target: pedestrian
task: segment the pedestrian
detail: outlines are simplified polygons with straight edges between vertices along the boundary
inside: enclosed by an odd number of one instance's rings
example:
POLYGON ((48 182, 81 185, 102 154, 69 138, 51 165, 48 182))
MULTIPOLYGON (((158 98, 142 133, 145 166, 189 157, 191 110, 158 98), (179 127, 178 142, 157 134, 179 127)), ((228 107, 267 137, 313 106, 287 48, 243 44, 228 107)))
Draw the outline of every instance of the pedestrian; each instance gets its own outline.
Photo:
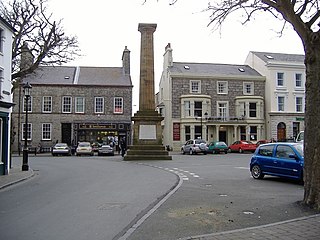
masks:
POLYGON ((120 142, 121 152, 122 157, 124 157, 126 150, 127 146, 125 137, 123 137, 120 142))

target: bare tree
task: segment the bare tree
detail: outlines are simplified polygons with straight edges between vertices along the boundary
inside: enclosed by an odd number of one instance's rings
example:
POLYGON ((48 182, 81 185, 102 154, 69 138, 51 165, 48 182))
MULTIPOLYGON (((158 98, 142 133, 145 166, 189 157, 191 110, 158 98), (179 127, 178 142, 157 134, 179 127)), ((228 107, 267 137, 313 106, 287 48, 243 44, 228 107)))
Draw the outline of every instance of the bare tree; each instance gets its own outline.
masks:
MULTIPOLYGON (((303 203, 320 211, 320 112, 318 108, 320 104, 320 93, 319 95, 320 86, 320 5, 319 0, 212 0, 204 11, 210 11, 210 21, 208 25, 212 25, 216 28, 221 26, 228 18, 236 12, 242 14, 244 23, 254 19, 255 14, 268 13, 286 24, 291 24, 293 28, 300 37, 304 47, 305 55, 306 77, 306 82, 305 86, 306 90, 305 123, 305 139, 304 143, 305 153, 304 178, 304 196, 303 203)), ((169 0, 170 6, 179 0, 169 0)))
POLYGON ((61 26, 61 20, 57 21, 52 20, 52 14, 48 14, 47 11, 46 0, 11 0, 6 4, 2 1, 0 4, 0 11, 2 16, 16 31, 12 48, 12 71, 12 80, 23 77, 33 72, 41 65, 60 65, 68 62, 74 59, 74 57, 79 55, 78 41, 75 36, 67 36, 61 26), (29 62, 26 64, 21 62, 22 56, 29 56, 29 62))

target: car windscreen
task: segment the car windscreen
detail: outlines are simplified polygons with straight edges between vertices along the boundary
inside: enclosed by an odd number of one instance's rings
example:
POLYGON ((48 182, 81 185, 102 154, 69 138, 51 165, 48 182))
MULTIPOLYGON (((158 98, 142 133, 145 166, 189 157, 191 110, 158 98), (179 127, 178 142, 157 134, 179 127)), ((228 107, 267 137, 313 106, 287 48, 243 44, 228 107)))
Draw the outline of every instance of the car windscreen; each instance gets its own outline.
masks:
POLYGON ((304 156, 304 151, 303 144, 296 144, 298 145, 294 145, 295 149, 298 151, 301 156, 304 156))

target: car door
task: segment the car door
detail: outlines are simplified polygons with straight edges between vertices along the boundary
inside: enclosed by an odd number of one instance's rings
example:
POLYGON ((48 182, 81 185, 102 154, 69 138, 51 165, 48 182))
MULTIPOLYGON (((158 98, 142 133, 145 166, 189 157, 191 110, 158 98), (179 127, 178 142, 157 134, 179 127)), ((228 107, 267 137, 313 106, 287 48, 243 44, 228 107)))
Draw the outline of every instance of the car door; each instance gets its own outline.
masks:
POLYGON ((297 156, 291 146, 285 145, 278 145, 276 149, 275 160, 276 158, 276 170, 279 175, 287 176, 290 177, 299 178, 301 174, 301 162, 295 157, 293 156, 297 156))
POLYGON ((264 146, 260 146, 259 150, 257 153, 258 164, 260 165, 262 171, 265 172, 272 173, 276 171, 275 168, 276 168, 274 160, 274 145, 268 145, 264 146))

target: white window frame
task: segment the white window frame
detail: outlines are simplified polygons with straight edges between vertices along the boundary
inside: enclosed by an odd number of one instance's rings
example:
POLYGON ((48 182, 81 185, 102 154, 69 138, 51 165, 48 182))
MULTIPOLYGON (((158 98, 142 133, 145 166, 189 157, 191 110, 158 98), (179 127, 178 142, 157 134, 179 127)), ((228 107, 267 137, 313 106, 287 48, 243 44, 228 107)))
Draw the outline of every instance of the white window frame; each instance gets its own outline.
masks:
MULTIPOLYGON (((27 140, 32 140, 32 123, 28 123, 27 126, 27 140)), ((21 128, 22 126, 21 136, 21 138, 24 142, 25 138, 25 123, 22 123, 21 128)))
MULTIPOLYGON (((32 107, 33 97, 31 96, 27 97, 29 98, 28 101, 28 113, 31 113, 32 111, 32 107)), ((23 107, 22 105, 23 112, 26 112, 26 104, 25 106, 26 100, 26 96, 24 96, 23 99, 23 107)))
POLYGON ((199 80, 190 80, 190 93, 201 93, 201 81, 199 80))
POLYGON ((254 83, 252 82, 244 82, 243 85, 243 94, 246 95, 254 95, 254 83), (249 85, 249 89, 248 87, 249 85))
POLYGON ((295 99, 296 112, 300 112, 304 112, 303 109, 304 104, 303 103, 303 97, 301 96, 297 96, 295 99), (301 99, 301 103, 298 104, 298 99, 301 99), (301 109, 300 111, 298 109, 299 106, 301 109))
POLYGON ((42 140, 51 140, 52 132, 52 124, 50 123, 42 123, 42 140))
POLYGON ((276 86, 280 87, 284 87, 285 86, 284 81, 285 76, 284 72, 277 72, 277 76, 276 81, 277 79, 276 86), (282 81, 282 84, 279 84, 279 81, 282 81), (280 75, 282 75, 282 78, 279 78, 280 75))
POLYGON ((184 109, 185 117, 191 117, 191 102, 189 99, 188 101, 184 101, 184 109))
POLYGON ((4 29, 0 27, 0 53, 3 53, 4 49, 4 42, 5 38, 4 33, 4 29))
POLYGON ((122 97, 115 97, 114 100, 114 111, 113 109, 114 114, 123 114, 124 102, 122 97), (116 109, 120 108, 119 109, 119 110, 116 109))
POLYGON ((278 96, 277 99, 277 110, 280 112, 285 111, 285 97, 283 96, 278 96), (283 101, 281 104, 280 101, 279 102, 280 98, 284 100, 283 101))
POLYGON ((99 113, 104 113, 104 97, 95 97, 94 105, 94 109, 95 113, 101 114, 99 113), (100 102, 98 107, 98 100, 102 100, 101 104, 102 103, 100 106, 100 102), (101 111, 99 110, 101 107, 101 111), (99 108, 99 109, 96 108, 100 107, 99 108))
POLYGON ((52 96, 43 96, 42 101, 42 112, 45 113, 52 113, 52 96), (48 109, 50 110, 47 110, 48 109))
POLYGON ((217 117, 222 118, 224 120, 226 120, 229 116, 229 102, 227 101, 217 101, 217 117), (224 104, 224 107, 221 107, 220 104, 224 104))
POLYGON ((217 81, 217 94, 228 94, 228 82, 226 81, 217 81))
POLYGON ((75 97, 75 113, 84 113, 85 111, 85 98, 83 97, 75 97))
POLYGON ((63 96, 62 99, 62 113, 71 113, 72 111, 72 97, 70 96, 63 96), (67 100, 70 100, 68 103, 67 100), (68 107, 69 109, 69 110, 67 109, 68 107))
POLYGON ((253 101, 249 101, 251 102, 248 102, 248 116, 246 117, 251 118, 257 118, 258 116, 258 103, 253 101), (250 105, 251 104, 255 104, 256 108, 255 109, 255 116, 250 116, 251 114, 252 111, 253 113, 253 110, 251 110, 250 105))
POLYGON ((295 87, 298 88, 303 88, 303 74, 301 73, 295 73, 295 87), (300 86, 297 85, 297 82, 300 82, 300 86), (300 79, 297 77, 300 76, 300 79))

